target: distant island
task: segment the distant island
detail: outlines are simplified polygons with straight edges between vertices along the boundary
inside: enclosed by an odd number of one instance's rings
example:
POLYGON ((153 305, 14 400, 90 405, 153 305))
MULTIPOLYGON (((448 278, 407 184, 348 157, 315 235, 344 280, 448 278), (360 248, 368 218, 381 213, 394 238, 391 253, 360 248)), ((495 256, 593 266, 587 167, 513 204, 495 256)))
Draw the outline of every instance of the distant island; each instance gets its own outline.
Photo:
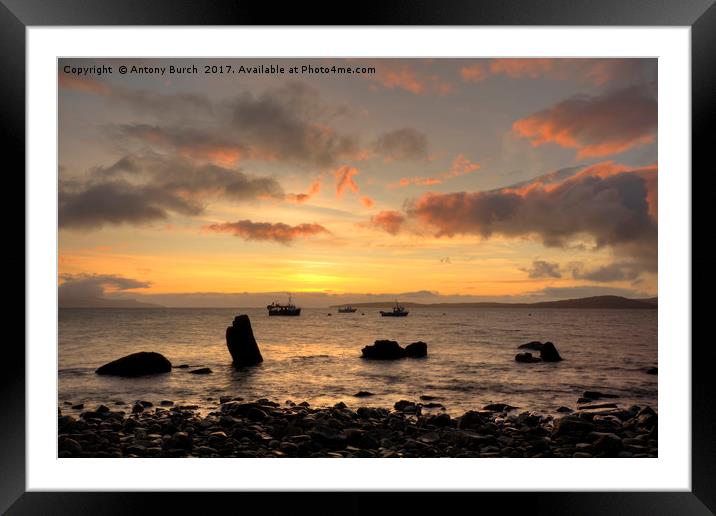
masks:
MULTIPOLYGON (((400 303, 405 307, 414 307, 447 308, 453 307, 470 308, 572 308, 595 309, 656 309, 658 305, 658 298, 631 299, 619 296, 611 296, 595 296, 582 298, 528 303, 475 302, 457 303, 400 303)), ((394 302, 370 302, 368 303, 351 303, 355 307, 368 307, 375 308, 392 306, 394 302)), ((342 305, 332 305, 333 308, 342 305)))

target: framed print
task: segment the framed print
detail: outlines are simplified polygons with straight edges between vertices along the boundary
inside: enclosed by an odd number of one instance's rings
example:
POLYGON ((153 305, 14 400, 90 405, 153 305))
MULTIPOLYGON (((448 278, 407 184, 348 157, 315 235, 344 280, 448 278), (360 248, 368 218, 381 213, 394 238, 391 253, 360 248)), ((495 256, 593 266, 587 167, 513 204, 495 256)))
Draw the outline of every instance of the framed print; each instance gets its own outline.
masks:
POLYGON ((465 491, 487 500, 522 491, 509 502, 551 513, 711 514, 715 507, 711 350, 691 339, 691 166, 703 159, 711 127, 715 9, 709 1, 655 5, 647 0, 625 4, 481 2, 366 9, 345 26, 323 13, 220 2, 200 9, 191 1, 140 6, 6 1, 2 8, 3 67, 6 77, 4 140, 26 174, 26 333, 24 354, 16 348, 4 382, 3 481, 2 508, 12 514, 132 511, 150 492, 197 491, 191 500, 169 493, 153 500, 185 512, 204 506, 210 491, 356 491, 344 499, 354 513, 369 509, 374 491, 465 491))

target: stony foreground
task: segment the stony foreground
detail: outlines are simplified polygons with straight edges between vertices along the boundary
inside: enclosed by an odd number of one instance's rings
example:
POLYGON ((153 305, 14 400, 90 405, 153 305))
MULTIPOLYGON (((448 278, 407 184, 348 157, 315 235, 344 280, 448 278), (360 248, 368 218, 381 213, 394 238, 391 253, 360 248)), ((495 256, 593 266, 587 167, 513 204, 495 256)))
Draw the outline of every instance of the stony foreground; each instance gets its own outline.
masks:
POLYGON ((430 457, 655 457, 657 453, 657 414, 651 409, 634 406, 629 409, 591 407, 562 417, 555 418, 518 411, 506 404, 492 404, 479 411, 469 411, 456 419, 445 413, 421 415, 421 404, 400 400, 394 410, 362 407, 354 411, 339 403, 331 408, 313 409, 306 403, 281 405, 265 399, 247 403, 240 399, 224 397, 219 410, 202 417, 190 406, 171 406, 169 401, 163 403, 167 407, 148 408, 131 415, 114 411, 103 405, 92 411, 83 412, 78 418, 59 415, 59 457, 430 457))

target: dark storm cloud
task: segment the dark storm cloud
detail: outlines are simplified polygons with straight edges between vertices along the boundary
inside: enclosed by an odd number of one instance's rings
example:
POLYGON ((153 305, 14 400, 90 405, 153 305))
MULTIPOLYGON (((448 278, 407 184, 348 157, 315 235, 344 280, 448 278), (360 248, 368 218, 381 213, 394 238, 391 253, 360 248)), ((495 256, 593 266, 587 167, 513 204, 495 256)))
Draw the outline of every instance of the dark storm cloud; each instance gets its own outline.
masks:
POLYGON ((529 277, 534 279, 545 278, 561 278, 561 274, 559 270, 559 264, 555 263, 552 263, 540 260, 534 260, 530 268, 519 269, 528 273, 529 277))
POLYGON ((61 228, 97 229, 107 224, 125 224, 137 225, 167 218, 172 213, 193 217, 203 212, 203 202, 208 197, 214 196, 236 201, 248 201, 263 197, 282 199, 285 194, 274 178, 250 176, 240 171, 209 164, 197 164, 181 159, 166 159, 158 156, 140 157, 126 156, 108 167, 95 167, 86 181, 61 181, 59 189, 59 223, 61 228))
POLYGON ((58 294, 60 302, 71 300, 80 300, 96 298, 101 298, 109 291, 124 291, 136 289, 146 288, 150 286, 149 282, 128 278, 116 275, 98 274, 91 275, 87 274, 67 274, 59 276, 63 282, 58 288, 58 294))
POLYGON ((373 144, 373 149, 384 157, 387 161, 406 160, 422 160, 427 158, 428 154, 428 140, 425 134, 417 130, 410 128, 403 128, 382 134, 373 144))

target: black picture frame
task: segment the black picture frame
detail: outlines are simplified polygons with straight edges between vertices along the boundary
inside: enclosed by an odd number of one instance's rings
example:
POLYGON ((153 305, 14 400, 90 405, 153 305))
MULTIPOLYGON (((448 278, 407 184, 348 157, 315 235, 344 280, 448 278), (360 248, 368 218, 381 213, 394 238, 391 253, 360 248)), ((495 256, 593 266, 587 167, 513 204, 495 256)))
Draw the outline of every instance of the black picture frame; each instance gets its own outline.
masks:
MULTIPOLYGON (((692 60, 692 169, 706 164, 707 154, 716 143, 712 120, 716 105, 716 7, 713 0, 491 0, 362 2, 358 4, 288 3, 274 4, 236 0, 122 0, 0 0, 0 75, 3 79, 1 138, 5 156, 16 166, 7 168, 6 178, 14 177, 19 184, 11 186, 15 192, 25 191, 18 170, 25 170, 25 30, 31 26, 192 25, 460 25, 687 26, 691 28, 692 60)), ((695 340, 691 343, 669 343, 692 348, 692 491, 670 492, 509 493, 475 493, 451 496, 450 506, 457 508, 459 504, 481 510, 494 503, 508 509, 536 513, 589 515, 594 514, 716 514, 716 428, 713 366, 716 356, 712 342, 695 340)), ((25 481, 25 350, 14 340, 6 339, 4 352, 5 364, 1 375, 0 472, 0 512, 10 514, 116 514, 153 512, 174 513, 205 512, 217 504, 248 508, 265 505, 268 494, 252 493, 233 494, 26 492, 25 481)), ((283 503, 295 509, 308 504, 312 514, 360 514, 386 506, 381 495, 373 493, 350 493, 337 502, 308 493, 295 493, 286 501, 271 495, 270 513, 278 513, 283 503)), ((401 513, 427 508, 424 493, 401 498, 401 513)), ((25 268, 25 254, 14 253, 7 264, 13 269, 25 268)), ((6 221, 17 220, 17 208, 10 214, 9 204, 4 204, 6 221)))

